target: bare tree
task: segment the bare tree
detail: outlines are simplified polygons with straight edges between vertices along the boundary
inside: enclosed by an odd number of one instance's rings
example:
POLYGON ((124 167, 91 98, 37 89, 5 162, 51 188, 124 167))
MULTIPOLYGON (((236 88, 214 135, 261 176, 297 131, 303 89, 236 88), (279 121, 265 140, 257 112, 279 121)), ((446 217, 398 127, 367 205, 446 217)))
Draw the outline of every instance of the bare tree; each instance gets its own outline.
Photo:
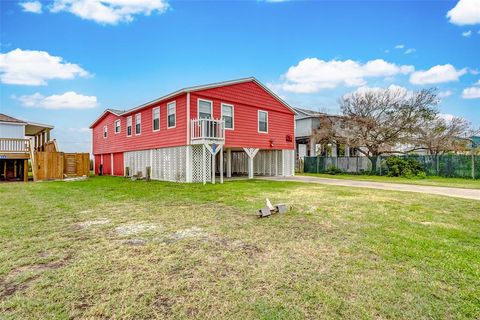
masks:
POLYGON ((369 157, 372 162, 372 171, 376 171, 376 157, 388 153, 393 153, 413 151, 418 147, 414 147, 410 150, 395 150, 396 146, 412 144, 412 136, 416 136, 422 127, 437 116, 436 106, 438 101, 434 89, 423 90, 416 92, 409 92, 402 88, 392 87, 386 89, 374 89, 358 90, 341 98, 339 102, 342 113, 340 130, 333 123, 330 129, 326 128, 325 131, 319 130, 316 135, 317 141, 323 141, 328 138, 338 143, 345 143, 369 157))
POLYGON ((432 120, 428 122, 418 130, 416 137, 413 139, 415 145, 428 151, 429 154, 437 156, 450 151, 464 151, 467 149, 469 142, 462 138, 468 135, 470 125, 468 121, 462 118, 454 117, 448 120, 438 116, 432 120))

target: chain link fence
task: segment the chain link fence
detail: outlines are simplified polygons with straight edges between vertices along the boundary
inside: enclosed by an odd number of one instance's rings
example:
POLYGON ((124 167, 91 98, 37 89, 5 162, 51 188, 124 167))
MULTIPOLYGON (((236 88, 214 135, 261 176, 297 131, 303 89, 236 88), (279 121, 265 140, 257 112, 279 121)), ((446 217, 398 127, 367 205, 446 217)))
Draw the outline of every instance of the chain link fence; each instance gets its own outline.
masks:
MULTIPOLYGON (((305 157, 300 170, 306 173, 324 173, 333 171, 356 174, 364 174, 387 175, 389 169, 385 161, 389 156, 370 157, 361 156, 359 157, 305 157), (371 166, 373 161, 376 166, 371 166)), ((439 156, 425 155, 404 155, 395 157, 406 159, 414 159, 420 163, 427 176, 433 176, 480 179, 480 156, 470 155, 443 155, 439 156)))

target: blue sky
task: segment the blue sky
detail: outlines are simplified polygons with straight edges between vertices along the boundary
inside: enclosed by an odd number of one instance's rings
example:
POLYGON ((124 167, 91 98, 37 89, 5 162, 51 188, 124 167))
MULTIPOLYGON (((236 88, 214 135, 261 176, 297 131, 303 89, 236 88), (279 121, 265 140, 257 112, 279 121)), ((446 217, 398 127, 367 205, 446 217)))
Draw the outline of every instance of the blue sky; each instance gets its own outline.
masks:
POLYGON ((442 1, 335 1, 283 1, 279 2, 257 1, 207 1, 123 0, 122 5, 115 5, 113 0, 54 0, 50 1, 1 1, 0 24, 0 112, 23 119, 55 125, 54 136, 58 139, 61 149, 67 151, 90 151, 91 136, 87 127, 106 107, 127 109, 186 86, 253 76, 267 84, 291 105, 338 113, 337 101, 342 95, 364 86, 377 87, 401 86, 411 91, 435 86, 443 97, 439 106, 441 113, 464 117, 478 127, 480 123, 480 0, 442 1))

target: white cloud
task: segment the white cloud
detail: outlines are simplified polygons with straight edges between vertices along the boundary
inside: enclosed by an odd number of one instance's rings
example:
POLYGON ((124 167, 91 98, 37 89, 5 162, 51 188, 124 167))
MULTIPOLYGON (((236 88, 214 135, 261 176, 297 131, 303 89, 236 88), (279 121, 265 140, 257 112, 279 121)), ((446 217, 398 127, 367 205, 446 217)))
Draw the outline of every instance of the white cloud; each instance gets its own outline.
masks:
POLYGON ((87 96, 71 91, 65 93, 60 95, 56 95, 44 96, 40 93, 36 93, 32 95, 26 95, 14 98, 20 101, 24 106, 28 107, 50 109, 87 109, 94 108, 98 106, 97 97, 93 96, 87 96))
POLYGON ((415 52, 417 50, 414 48, 410 48, 408 49, 403 53, 408 54, 415 52))
POLYGON ((440 91, 437 96, 438 96, 438 98, 442 99, 452 95, 453 93, 453 91, 449 90, 445 90, 447 91, 440 91))
POLYGON ((64 62, 62 57, 52 56, 46 51, 22 50, 18 48, 7 53, 0 54, 0 81, 6 84, 29 85, 47 85, 47 80, 54 79, 72 79, 78 76, 85 77, 89 76, 89 73, 76 64, 64 62))
POLYGON ((480 86, 480 80, 479 80, 475 83, 473 84, 476 86, 480 86))
POLYGON ((399 44, 394 47, 396 49, 404 49, 405 47, 405 45, 403 44, 399 44))
POLYGON ((472 31, 471 30, 467 30, 469 31, 462 32, 462 36, 465 37, 470 37, 472 35, 472 31))
POLYGON ((23 8, 23 9, 24 12, 28 12, 35 13, 39 14, 42 13, 42 3, 41 5, 40 1, 31 1, 29 2, 23 2, 18 4, 23 8))
POLYGON ((366 84, 365 78, 388 77, 398 74, 407 74, 414 71, 414 67, 409 65, 398 65, 387 62, 381 59, 372 60, 365 63, 351 60, 339 61, 341 60, 334 60, 326 61, 315 58, 306 58, 296 65, 289 68, 287 72, 283 76, 283 83, 275 85, 270 85, 273 89, 299 93, 312 93, 329 88, 335 88, 342 85, 351 86, 361 86, 366 84))
POLYGON ((467 73, 467 69, 456 70, 455 67, 450 64, 443 65, 437 65, 427 70, 422 70, 414 72, 410 76, 410 83, 420 85, 427 84, 432 84, 450 82, 459 80, 459 77, 467 73))
POLYGON ((458 25, 469 25, 480 24, 480 0, 460 0, 455 7, 450 10, 447 14, 447 18, 449 18, 450 23, 458 25))
POLYGON ((55 0, 50 10, 52 13, 64 11, 69 12, 86 20, 92 20, 100 24, 104 24, 115 25, 121 22, 129 22, 133 21, 135 15, 149 15, 155 12, 162 14, 167 10, 169 6, 166 0, 55 0))
POLYGON ((464 89, 462 93, 462 98, 467 99, 476 99, 480 98, 480 87, 476 86, 478 87, 469 87, 464 89))

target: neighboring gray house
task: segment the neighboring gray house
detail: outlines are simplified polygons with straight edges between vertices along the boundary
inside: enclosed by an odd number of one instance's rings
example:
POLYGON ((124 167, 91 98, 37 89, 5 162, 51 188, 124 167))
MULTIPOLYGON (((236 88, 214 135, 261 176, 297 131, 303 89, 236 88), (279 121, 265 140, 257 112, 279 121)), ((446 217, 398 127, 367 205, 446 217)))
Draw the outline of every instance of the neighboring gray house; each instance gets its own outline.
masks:
POLYGON ((343 129, 343 122, 341 121, 342 117, 338 115, 331 115, 321 112, 300 108, 293 108, 298 113, 295 117, 296 121, 295 135, 296 141, 296 159, 301 158, 302 159, 306 156, 315 156, 320 155, 337 157, 335 156, 349 156, 362 155, 353 148, 343 145, 337 145, 333 143, 326 146, 322 146, 315 141, 313 135, 316 129, 319 129, 320 125, 320 117, 328 117, 333 121, 334 125, 339 127, 340 130, 343 129))
POLYGON ((295 135, 296 143, 296 158, 302 158, 306 156, 313 156, 317 155, 316 145, 315 141, 312 141, 312 135, 316 129, 318 129, 320 125, 320 116, 327 114, 311 110, 299 108, 293 108, 298 113, 295 117, 296 121, 295 135))

